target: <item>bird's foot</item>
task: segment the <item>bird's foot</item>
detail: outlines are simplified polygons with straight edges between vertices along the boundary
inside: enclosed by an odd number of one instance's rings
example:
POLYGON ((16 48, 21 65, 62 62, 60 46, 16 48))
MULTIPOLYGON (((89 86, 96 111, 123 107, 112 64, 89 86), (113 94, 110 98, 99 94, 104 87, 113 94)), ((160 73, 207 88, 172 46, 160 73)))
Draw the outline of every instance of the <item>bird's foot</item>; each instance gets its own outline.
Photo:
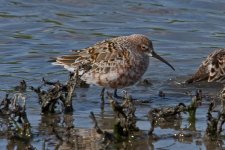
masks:
POLYGON ((123 90, 122 92, 124 96, 121 96, 117 95, 117 90, 115 90, 113 94, 109 92, 107 92, 108 97, 112 99, 123 100, 129 100, 134 102, 132 103, 139 104, 143 104, 150 103, 153 101, 149 100, 143 100, 138 98, 134 98, 130 95, 126 92, 128 91, 123 90))

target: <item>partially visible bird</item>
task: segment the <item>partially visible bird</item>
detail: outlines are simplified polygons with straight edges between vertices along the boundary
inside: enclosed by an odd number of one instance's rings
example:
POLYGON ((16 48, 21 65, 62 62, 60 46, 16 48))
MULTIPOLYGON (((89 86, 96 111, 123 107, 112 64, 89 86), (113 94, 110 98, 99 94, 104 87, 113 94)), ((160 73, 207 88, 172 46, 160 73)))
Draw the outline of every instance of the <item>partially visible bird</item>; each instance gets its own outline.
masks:
POLYGON ((61 56, 56 58, 56 62, 53 64, 64 66, 68 70, 73 72, 78 69, 81 76, 81 80, 85 81, 89 84, 94 84, 105 88, 109 87, 115 89, 130 86, 136 83, 142 76, 146 71, 148 67, 149 63, 149 57, 155 57, 169 66, 174 70, 173 66, 171 65, 165 60, 156 53, 153 48, 152 41, 145 36, 140 34, 135 34, 127 36, 122 36, 105 40, 94 45, 90 47, 79 50, 73 50, 73 54, 61 56))
POLYGON ((186 83, 191 83, 200 81, 217 82, 221 82, 221 83, 225 82, 225 48, 220 48, 222 49, 217 49, 210 54, 201 64, 199 68, 195 74, 190 78, 187 81, 186 79, 186 83))

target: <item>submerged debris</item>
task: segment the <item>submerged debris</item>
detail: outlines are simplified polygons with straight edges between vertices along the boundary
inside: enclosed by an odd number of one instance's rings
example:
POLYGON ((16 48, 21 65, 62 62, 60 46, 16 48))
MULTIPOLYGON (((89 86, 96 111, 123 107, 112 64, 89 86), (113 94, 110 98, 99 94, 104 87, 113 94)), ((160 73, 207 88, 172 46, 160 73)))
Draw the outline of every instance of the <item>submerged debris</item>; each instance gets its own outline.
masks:
POLYGON ((150 79, 146 78, 147 79, 140 80, 138 83, 138 85, 145 86, 152 86, 152 83, 150 79))
MULTIPOLYGON (((220 94, 220 98, 221 102, 219 106, 220 109, 218 110, 214 110, 213 107, 216 107, 215 101, 211 102, 208 109, 207 116, 207 126, 206 131, 205 138, 213 141, 217 141, 220 140, 221 135, 224 130, 223 127, 225 120, 225 88, 223 88, 220 94), (214 116, 213 113, 216 113, 214 116)), ((223 134, 224 136, 224 133, 223 134)))
MULTIPOLYGON (((72 120, 74 116, 70 113, 65 114, 65 112, 73 112, 72 102, 72 98, 75 87, 82 85, 76 74, 70 74, 69 81, 65 84, 60 83, 59 81, 53 82, 48 81, 43 78, 43 84, 37 88, 31 87, 31 89, 37 93, 41 104, 42 112, 46 113, 51 112, 55 112, 60 105, 64 114, 59 115, 63 117, 52 118, 47 115, 43 115, 47 120, 54 119, 49 124, 43 123, 50 130, 48 134, 44 133, 48 130, 42 131, 46 137, 44 140, 43 149, 45 149, 45 142, 49 142, 48 139, 49 134, 55 138, 52 139, 56 140, 56 149, 65 149, 69 147, 72 149, 80 149, 81 141, 91 146, 90 142, 87 142, 83 135, 78 134, 78 129, 74 127, 72 120)), ((196 90, 194 97, 192 94, 192 103, 188 105, 181 103, 175 106, 171 106, 151 109, 148 113, 148 117, 151 123, 151 127, 148 133, 150 142, 149 143, 165 138, 172 138, 180 140, 187 138, 191 138, 197 134, 202 134, 196 132, 196 128, 192 126, 195 124, 196 116, 195 118, 197 108, 203 101, 204 96, 202 90, 196 90), (176 132, 179 125, 179 130, 181 129, 182 119, 181 115, 186 112, 190 114, 188 119, 189 123, 188 129, 192 129, 186 132, 182 128, 181 132, 159 136, 153 134, 155 127, 159 126, 162 128, 174 128, 176 132)), ((115 114, 115 122, 113 126, 113 131, 105 131, 100 128, 93 112, 90 112, 90 117, 94 123, 94 134, 97 135, 95 139, 91 136, 89 136, 90 141, 95 142, 94 140, 98 139, 101 134, 103 146, 107 149, 113 142, 114 146, 117 144, 132 143, 131 139, 137 139, 137 135, 141 133, 136 125, 137 119, 135 115, 136 109, 135 105, 150 102, 132 99, 132 97, 126 92, 124 92, 124 97, 122 102, 115 99, 112 95, 108 93, 109 100, 112 108, 115 114)), ((26 82, 22 80, 19 86, 16 86, 13 95, 7 93, 0 103, 0 114, 4 120, 1 120, 0 125, 6 124, 4 129, 0 130, 0 135, 6 136, 12 141, 16 140, 28 143, 26 149, 36 149, 29 143, 32 138, 31 126, 26 113, 26 98, 25 93, 27 86, 26 82)), ((215 105, 213 100, 210 104, 207 115, 208 122, 207 123, 207 128, 205 134, 205 139, 218 142, 223 140, 225 132, 223 127, 225 120, 225 89, 221 93, 221 106, 219 110, 215 111, 215 105)), ((164 97, 165 95, 164 91, 159 91, 159 96, 164 97)), ((56 114, 49 114, 52 116, 56 114)))
POLYGON ((195 101, 198 102, 202 101, 204 97, 201 89, 197 89, 195 95, 192 99, 193 99, 197 100, 195 101))
POLYGON ((59 82, 60 81, 55 82, 51 82, 46 80, 43 78, 43 85, 40 86, 36 88, 32 87, 31 86, 31 90, 32 90, 38 94, 39 100, 42 108, 42 112, 45 113, 51 112, 55 112, 55 107, 56 109, 57 104, 62 104, 63 109, 65 112, 69 112, 73 111, 72 102, 72 98, 75 87, 77 85, 78 81, 78 77, 76 73, 74 74, 71 73, 69 77, 69 80, 65 85, 59 82), (40 89, 44 86, 48 86, 47 85, 51 86, 47 91, 42 89, 40 89))
MULTIPOLYGON (((39 135, 44 139, 43 148, 41 149, 49 149, 49 143, 53 144, 55 150, 56 149, 105 149, 101 147, 105 147, 107 143, 108 142, 112 141, 113 141, 113 137, 111 137, 107 135, 105 136, 106 140, 103 139, 104 144, 99 144, 99 140, 101 140, 102 135, 97 134, 95 130, 96 129, 77 128, 74 124, 74 117, 73 113, 68 113, 64 114, 50 114, 46 115, 46 114, 42 115, 42 116, 39 128, 44 129, 46 130, 40 130, 39 135), (107 140, 109 137, 108 141, 107 140)), ((107 131, 104 132, 107 134, 107 131)))
POLYGON ((165 97, 165 93, 163 91, 159 91, 158 95, 159 97, 163 97, 164 98, 165 97))
POLYGON ((163 122, 167 122, 172 120, 176 120, 179 116, 180 117, 182 112, 188 112, 189 114, 189 120, 190 122, 194 122, 195 120, 195 115, 198 104, 198 101, 200 96, 199 92, 196 92, 196 94, 195 98, 192 99, 192 103, 191 104, 187 106, 183 103, 180 103, 176 106, 172 107, 168 106, 170 107, 155 108, 149 111, 148 113, 148 117, 150 121, 151 127, 148 133, 150 135, 152 135, 154 131, 155 126, 158 124, 163 124, 163 122))
POLYGON ((11 138, 24 139, 26 140, 27 139, 29 140, 31 137, 32 136, 31 131, 31 127, 27 117, 26 110, 26 99, 24 95, 20 94, 16 94, 15 93, 14 98, 11 104, 10 109, 11 112, 9 114, 11 115, 9 116, 10 122, 10 129, 12 132, 11 138), (20 102, 21 101, 23 102, 20 102))
POLYGON ((209 139, 213 141, 218 140, 222 131, 223 131, 222 127, 224 123, 225 119, 225 114, 221 112, 218 112, 218 113, 214 118, 212 114, 213 103, 210 103, 207 115, 207 121, 208 119, 207 124, 206 133, 205 135, 206 139, 209 139))
POLYGON ((136 118, 135 113, 136 109, 132 99, 131 96, 128 95, 127 92, 124 92, 125 101, 121 104, 114 99, 113 96, 108 93, 108 95, 110 98, 110 100, 111 106, 116 115, 116 123, 114 124, 114 128, 113 133, 110 133, 106 131, 101 130, 99 127, 93 112, 90 113, 90 117, 93 121, 95 125, 96 132, 99 134, 103 135, 103 142, 108 144, 112 142, 120 142, 128 139, 136 132, 140 130, 136 127, 136 118))
MULTIPOLYGON (((26 110, 26 98, 24 94, 22 93, 16 93, 11 97, 10 98, 8 93, 7 93, 4 99, 1 101, 0 110, 1 115, 6 117, 8 121, 6 121, 8 125, 7 126, 8 137, 11 139, 24 140, 26 141, 30 139, 32 135, 31 131, 31 127, 29 121, 27 117, 26 110)), ((18 86, 18 91, 24 92, 26 83, 24 80, 20 82, 20 86, 18 86)))
POLYGON ((21 80, 19 86, 17 86, 16 85, 15 90, 21 93, 25 92, 27 87, 27 85, 25 81, 26 80, 22 80, 22 82, 21 80))
POLYGON ((5 115, 10 114, 11 109, 10 111, 10 105, 12 101, 12 98, 9 98, 9 94, 8 93, 4 96, 6 97, 1 101, 0 107, 0 111, 1 115, 5 115))
POLYGON ((114 133, 106 132, 108 131, 103 131, 98 125, 97 121, 93 112, 90 112, 90 117, 94 123, 96 125, 94 127, 97 133, 101 135, 102 135, 102 140, 104 141, 101 141, 107 145, 111 143, 115 142, 116 138, 113 134, 114 133))
MULTIPOLYGON (((161 138, 166 138, 164 137, 160 137, 154 134, 153 135, 154 129, 157 125, 163 128, 163 124, 166 124, 168 129, 168 123, 172 121, 173 123, 181 118, 180 115, 182 113, 188 112, 189 116, 188 120, 190 124, 189 128, 192 132, 196 128, 192 126, 195 124, 196 116, 195 118, 197 108, 202 103, 204 96, 202 92, 202 90, 196 90, 195 94, 192 98, 192 102, 190 105, 186 105, 182 103, 178 104, 177 106, 171 107, 155 108, 149 111, 148 116, 149 119, 151 124, 151 127, 148 133, 149 137, 153 140, 157 140, 161 138)), ((213 115, 213 112, 215 112, 214 107, 215 107, 214 100, 210 103, 207 115, 208 120, 207 125, 207 127, 205 135, 205 139, 212 141, 219 141, 221 138, 222 131, 224 136, 224 131, 223 127, 225 120, 225 107, 224 103, 225 95, 222 94, 225 93, 225 88, 223 92, 222 90, 221 99, 221 108, 218 112, 217 110, 217 115, 213 115)), ((170 136, 169 137, 177 138, 188 137, 194 136, 191 134, 197 134, 195 133, 184 133, 183 131, 170 136)))
POLYGON ((125 91, 124 92, 124 97, 125 99, 122 104, 119 104, 113 97, 109 95, 110 96, 110 100, 111 106, 113 110, 116 114, 116 118, 118 122, 118 124, 120 124, 123 129, 123 133, 120 134, 123 135, 127 136, 131 135, 134 131, 138 131, 139 130, 136 126, 136 118, 135 113, 136 109, 134 101, 130 95, 125 91))
POLYGON ((178 104, 177 106, 173 107, 153 108, 155 109, 150 110, 148 114, 148 117, 151 123, 151 127, 148 133, 149 135, 153 135, 152 134, 154 130, 154 128, 157 122, 158 123, 164 122, 166 121, 167 123, 167 120, 176 119, 178 117, 180 117, 180 113, 186 111, 188 110, 186 109, 188 109, 186 105, 182 103, 178 104))

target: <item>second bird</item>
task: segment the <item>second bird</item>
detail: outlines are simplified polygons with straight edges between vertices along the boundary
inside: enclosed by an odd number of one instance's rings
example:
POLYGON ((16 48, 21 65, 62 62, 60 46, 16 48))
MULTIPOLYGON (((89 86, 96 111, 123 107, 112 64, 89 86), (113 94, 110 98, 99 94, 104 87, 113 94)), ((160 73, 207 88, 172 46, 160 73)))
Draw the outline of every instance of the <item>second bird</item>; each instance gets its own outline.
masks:
POLYGON ((219 82, 224 83, 225 81, 225 49, 223 48, 219 49, 217 49, 212 52, 201 64, 197 71, 192 77, 187 80, 186 79, 186 83, 191 83, 201 81, 215 82, 219 82))

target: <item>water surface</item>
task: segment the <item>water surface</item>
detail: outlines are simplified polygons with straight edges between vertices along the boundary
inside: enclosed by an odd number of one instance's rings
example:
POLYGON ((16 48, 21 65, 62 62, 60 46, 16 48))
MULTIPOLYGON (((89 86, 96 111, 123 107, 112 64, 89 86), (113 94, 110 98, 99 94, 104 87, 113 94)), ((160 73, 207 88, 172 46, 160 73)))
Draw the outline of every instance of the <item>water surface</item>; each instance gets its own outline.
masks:
MULTIPOLYGON (((145 114, 152 108, 160 106, 176 105, 180 102, 189 103, 191 98, 184 93, 187 91, 195 91, 196 88, 202 88, 205 93, 213 95, 217 94, 222 86, 204 84, 204 86, 194 85, 181 85, 176 83, 181 82, 188 78, 197 68, 205 57, 215 48, 225 47, 224 36, 225 38, 225 2, 217 0, 212 1, 194 0, 189 0, 181 1, 177 0, 171 1, 155 0, 151 1, 143 0, 139 1, 131 0, 114 1, 110 0, 104 2, 100 0, 93 1, 89 0, 81 0, 83 1, 71 0, 40 1, 34 0, 0 0, 0 97, 4 97, 6 91, 11 91, 18 82, 23 79, 27 81, 29 85, 37 86, 40 85, 42 77, 55 81, 59 80, 63 82, 67 80, 68 72, 58 66, 54 66, 48 61, 53 57, 69 53, 69 50, 87 47, 98 41, 108 38, 136 33, 144 34, 150 38, 153 42, 155 50, 175 67, 176 71, 172 71, 169 67, 152 57, 149 68, 143 78, 151 79, 152 85, 147 87, 138 84, 124 89, 133 94, 137 97, 145 99, 151 99, 153 103, 137 107, 137 115, 139 120, 137 124, 146 134, 150 126, 145 114), (158 92, 161 90, 167 94, 165 99, 158 97, 158 92)), ((70 119, 72 124, 79 129, 80 135, 86 135, 94 132, 92 130, 93 124, 89 116, 89 112, 92 111, 96 114, 103 129, 112 129, 111 123, 113 118, 113 114, 109 105, 105 105, 105 111, 101 113, 99 95, 101 88, 93 86, 87 89, 77 89, 74 99, 74 111, 70 119)), ((53 116, 49 118, 41 114, 40 107, 37 97, 33 92, 27 91, 27 112, 34 136, 31 142, 37 149, 41 149, 45 139, 48 149, 53 149, 58 144, 48 131, 48 122, 55 121, 53 116)), ((143 143, 136 143, 133 147, 146 149, 150 148, 181 149, 210 149, 210 145, 214 148, 212 144, 207 144, 199 138, 203 136, 206 126, 206 117, 207 105, 205 104, 199 108, 195 128, 199 135, 189 140, 179 141, 172 139, 161 140, 156 142, 145 139, 143 143)), ((173 134, 178 131, 172 128, 163 130, 159 128, 154 132, 157 134, 173 134)), ((10 140, 0 138, 1 149, 5 149, 13 145, 10 140)), ((181 129, 188 126, 187 116, 184 115, 181 124, 181 129)), ((63 115, 56 115, 55 118, 63 118, 63 115)))

